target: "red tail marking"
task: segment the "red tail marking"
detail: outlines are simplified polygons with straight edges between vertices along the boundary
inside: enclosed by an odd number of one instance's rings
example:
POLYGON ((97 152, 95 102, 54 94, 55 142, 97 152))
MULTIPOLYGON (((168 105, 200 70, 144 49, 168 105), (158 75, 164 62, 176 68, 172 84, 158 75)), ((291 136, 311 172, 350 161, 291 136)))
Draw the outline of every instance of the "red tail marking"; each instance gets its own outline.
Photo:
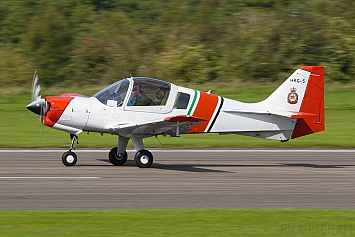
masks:
POLYGON ((200 97, 198 103, 194 112, 192 116, 195 117, 205 120, 205 122, 203 122, 194 126, 192 126, 190 131, 188 132, 191 133, 200 133, 204 132, 213 114, 218 103, 218 96, 210 94, 204 92, 200 92, 200 97))
POLYGON ((305 92, 305 97, 302 102, 300 112, 314 114, 317 116, 311 116, 303 118, 299 118, 296 125, 291 138, 295 138, 322 131, 325 129, 324 118, 324 66, 302 66, 301 69, 312 72, 305 92))

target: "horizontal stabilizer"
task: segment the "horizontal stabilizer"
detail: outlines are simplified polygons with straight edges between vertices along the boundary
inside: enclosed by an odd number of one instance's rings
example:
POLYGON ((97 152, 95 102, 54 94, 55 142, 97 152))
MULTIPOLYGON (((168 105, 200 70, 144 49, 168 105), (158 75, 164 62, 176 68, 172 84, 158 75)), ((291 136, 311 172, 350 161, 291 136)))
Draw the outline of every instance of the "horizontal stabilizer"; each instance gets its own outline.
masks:
POLYGON ((292 119, 298 119, 305 118, 313 116, 317 116, 317 114, 308 113, 302 112, 297 112, 299 113, 295 113, 292 115, 291 116, 292 119))
POLYGON ((288 118, 295 119, 304 118, 312 116, 316 116, 316 114, 301 112, 282 111, 256 111, 238 110, 229 109, 227 110, 223 110, 223 112, 234 114, 244 114, 242 113, 249 114, 256 114, 269 115, 273 115, 285 117, 290 117, 288 118))

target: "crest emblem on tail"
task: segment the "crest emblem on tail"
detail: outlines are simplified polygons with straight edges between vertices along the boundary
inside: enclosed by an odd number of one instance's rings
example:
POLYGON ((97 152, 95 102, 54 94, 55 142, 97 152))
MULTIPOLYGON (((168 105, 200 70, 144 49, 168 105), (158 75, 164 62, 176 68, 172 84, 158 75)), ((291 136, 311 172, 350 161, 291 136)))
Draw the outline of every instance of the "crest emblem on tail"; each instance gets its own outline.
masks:
POLYGON ((298 94, 296 92, 297 89, 293 87, 294 88, 289 89, 292 91, 288 94, 287 99, 288 103, 291 104, 296 104, 298 101, 298 94))

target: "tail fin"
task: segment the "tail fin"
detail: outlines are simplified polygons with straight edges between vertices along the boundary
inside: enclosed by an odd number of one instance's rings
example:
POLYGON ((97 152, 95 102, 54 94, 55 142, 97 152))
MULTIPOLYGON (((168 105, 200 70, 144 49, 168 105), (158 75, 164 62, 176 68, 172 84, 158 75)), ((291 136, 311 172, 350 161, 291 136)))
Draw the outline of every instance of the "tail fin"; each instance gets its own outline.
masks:
POLYGON ((305 93, 308 82, 312 72, 305 70, 301 69, 297 69, 288 79, 271 94, 268 98, 261 102, 265 108, 277 112, 277 111, 292 112, 296 113, 300 111, 301 106, 305 93))
POLYGON ((325 130, 324 119, 324 66, 303 66, 298 69, 278 88, 266 99, 260 103, 263 108, 267 108, 270 113, 275 114, 282 115, 298 120, 293 130, 292 138, 295 138, 325 130))
POLYGON ((311 116, 297 119, 297 123, 292 134, 292 139, 314 133, 322 131, 325 129, 324 116, 324 66, 302 66, 301 69, 310 72, 310 76, 302 103, 299 112, 315 114, 315 116, 311 116))

